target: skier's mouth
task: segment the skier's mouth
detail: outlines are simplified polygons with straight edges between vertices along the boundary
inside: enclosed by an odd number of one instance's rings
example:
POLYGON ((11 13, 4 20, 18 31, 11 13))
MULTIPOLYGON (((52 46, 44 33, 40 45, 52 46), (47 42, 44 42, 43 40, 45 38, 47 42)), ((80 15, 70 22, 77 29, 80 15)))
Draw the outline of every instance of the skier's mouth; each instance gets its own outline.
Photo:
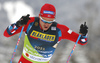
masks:
POLYGON ((48 26, 44 26, 44 29, 48 29, 48 26))
POLYGON ((47 28, 49 27, 45 27, 43 28, 47 28))

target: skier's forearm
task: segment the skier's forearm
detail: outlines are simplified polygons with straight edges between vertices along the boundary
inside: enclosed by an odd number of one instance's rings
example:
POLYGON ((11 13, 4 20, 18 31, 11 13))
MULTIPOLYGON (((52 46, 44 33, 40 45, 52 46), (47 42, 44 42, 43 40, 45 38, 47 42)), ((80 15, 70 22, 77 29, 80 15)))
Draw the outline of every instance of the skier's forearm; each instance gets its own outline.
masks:
POLYGON ((7 29, 6 29, 3 34, 5 37, 9 37, 12 36, 8 34, 7 29))
MULTIPOLYGON (((62 34, 67 36, 64 38, 67 39, 71 41, 76 42, 77 38, 78 38, 79 34, 74 32, 73 30, 71 34, 67 33, 62 34)), ((78 42, 78 44, 83 45, 85 45, 87 42, 87 37, 83 36, 82 35, 78 42)))
POLYGON ((5 37, 9 37, 16 34, 20 32, 22 27, 17 27, 15 22, 14 24, 12 24, 9 26, 7 28, 4 32, 4 35, 5 37))
POLYGON ((9 37, 13 35, 16 31, 18 29, 15 24, 16 23, 9 25, 5 31, 4 32, 4 36, 9 37))

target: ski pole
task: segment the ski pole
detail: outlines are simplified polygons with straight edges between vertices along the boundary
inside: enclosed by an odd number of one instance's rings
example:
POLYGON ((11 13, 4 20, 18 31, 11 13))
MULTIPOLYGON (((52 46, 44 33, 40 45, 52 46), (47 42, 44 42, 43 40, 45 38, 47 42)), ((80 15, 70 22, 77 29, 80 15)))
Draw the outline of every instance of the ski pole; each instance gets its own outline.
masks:
POLYGON ((18 40, 13 53, 10 63, 12 63, 13 59, 15 55, 15 53, 17 49, 21 36, 24 28, 24 25, 21 30, 21 32, 19 36, 18 40))
POLYGON ((81 36, 82 35, 79 35, 77 41, 76 41, 74 46, 67 60, 67 63, 69 62, 70 57, 71 57, 74 50, 81 36))

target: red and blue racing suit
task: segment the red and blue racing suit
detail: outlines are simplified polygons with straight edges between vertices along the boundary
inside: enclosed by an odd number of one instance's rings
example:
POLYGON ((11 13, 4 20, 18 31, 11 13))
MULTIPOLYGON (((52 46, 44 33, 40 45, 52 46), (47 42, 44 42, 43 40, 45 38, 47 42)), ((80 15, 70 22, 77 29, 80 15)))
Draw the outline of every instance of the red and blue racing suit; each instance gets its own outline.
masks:
MULTIPOLYGON (((65 39, 70 40, 74 42, 76 42, 77 38, 78 38, 79 34, 76 33, 69 29, 67 26, 57 23, 54 22, 51 26, 47 31, 43 31, 42 32, 41 27, 39 23, 39 19, 37 19, 34 17, 29 17, 32 19, 28 21, 28 22, 24 27, 23 33, 24 31, 25 33, 25 38, 24 43, 23 52, 20 59, 18 63, 49 63, 50 60, 57 46, 57 44, 62 40, 60 39, 65 39)), ((16 34, 21 32, 22 26, 21 27, 17 27, 16 24, 16 23, 9 25, 7 28, 4 32, 4 36, 9 37, 10 37, 16 34)), ((79 39, 78 44, 83 45, 87 44, 87 37, 83 36, 81 36, 80 41, 79 39)))

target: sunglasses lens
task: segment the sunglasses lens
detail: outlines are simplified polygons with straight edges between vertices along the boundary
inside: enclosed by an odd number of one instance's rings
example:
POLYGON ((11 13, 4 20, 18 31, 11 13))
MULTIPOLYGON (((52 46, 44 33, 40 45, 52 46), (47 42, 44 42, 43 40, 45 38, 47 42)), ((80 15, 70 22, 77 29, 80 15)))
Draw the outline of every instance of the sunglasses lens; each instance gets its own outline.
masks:
POLYGON ((56 20, 51 21, 47 21, 43 19, 41 18, 43 17, 40 17, 41 21, 45 23, 48 23, 49 24, 54 22, 56 20))
POLYGON ((49 24, 53 22, 47 22, 49 21, 41 20, 45 23, 49 23, 49 24))

